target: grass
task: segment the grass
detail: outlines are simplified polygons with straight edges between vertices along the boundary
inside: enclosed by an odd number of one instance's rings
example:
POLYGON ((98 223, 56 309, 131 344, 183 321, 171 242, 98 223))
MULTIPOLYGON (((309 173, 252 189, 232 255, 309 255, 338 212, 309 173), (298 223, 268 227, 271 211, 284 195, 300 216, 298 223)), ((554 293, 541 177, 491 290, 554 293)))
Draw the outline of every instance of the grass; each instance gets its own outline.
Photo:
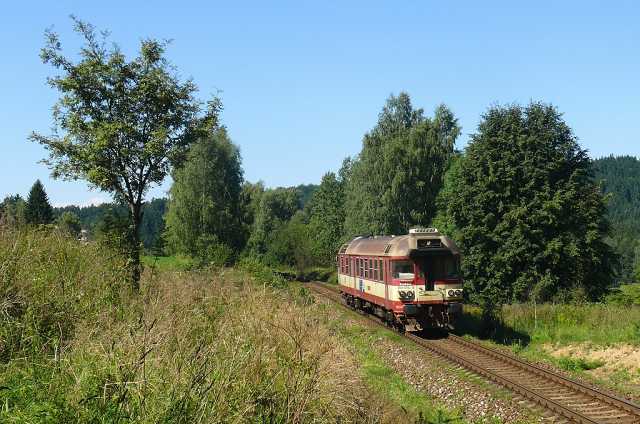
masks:
POLYGON ((140 293, 130 292, 124 260, 96 244, 84 245, 54 232, 36 231, 14 232, 0 229, 0 399, 0 422, 13 423, 31 422, 241 423, 323 423, 448 422, 452 415, 415 391, 367 347, 367 335, 338 335, 330 324, 338 318, 334 310, 315 304, 306 289, 284 283, 281 278, 258 264, 246 262, 241 268, 183 272, 187 264, 180 258, 158 259, 143 275, 140 293))
MULTIPOLYGON (((365 383, 375 392, 379 394, 382 398, 397 405, 403 410, 409 411, 414 417, 418 417, 416 421, 435 422, 461 423, 465 422, 459 414, 454 411, 450 411, 426 397, 409 384, 396 372, 385 364, 372 347, 381 336, 382 331, 369 329, 361 327, 352 326, 348 328, 342 327, 341 333, 356 354, 365 383)), ((398 336, 394 335, 397 341, 403 340, 398 336)))
POLYGON ((142 264, 146 267, 155 269, 159 271, 186 271, 191 270, 196 266, 196 262, 191 258, 183 256, 158 256, 144 255, 141 259, 142 264))
MULTIPOLYGON (((587 304, 579 305, 557 304, 547 304, 535 306, 528 304, 504 305, 502 312, 502 325, 496 329, 491 338, 496 342, 506 344, 539 345, 547 343, 564 345, 587 342, 593 345, 605 346, 617 343, 624 343, 640 346, 640 307, 605 304, 587 304)), ((464 334, 479 336, 482 330, 479 307, 466 306, 464 315, 457 324, 458 331, 464 334)))
MULTIPOLYGON (((511 351, 531 361, 542 361, 553 365, 575 376, 629 395, 640 398, 640 367, 626 369, 624 365, 604 359, 591 359, 588 352, 606 349, 615 349, 621 346, 640 346, 640 307, 630 304, 602 304, 547 304, 534 306, 530 304, 506 305, 502 311, 502 322, 486 340, 490 343, 509 347, 511 351)), ((464 315, 457 325, 457 333, 476 338, 483 338, 480 310, 473 306, 466 306, 464 315)))

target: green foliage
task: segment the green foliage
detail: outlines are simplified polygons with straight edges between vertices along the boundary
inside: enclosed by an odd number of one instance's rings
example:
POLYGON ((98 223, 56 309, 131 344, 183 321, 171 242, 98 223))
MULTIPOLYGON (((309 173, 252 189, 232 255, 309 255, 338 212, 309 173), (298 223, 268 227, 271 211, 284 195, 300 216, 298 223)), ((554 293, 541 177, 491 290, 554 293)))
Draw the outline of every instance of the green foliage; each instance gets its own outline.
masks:
POLYGON ((436 199, 437 210, 437 214, 432 221, 431 226, 436 228, 441 232, 452 238, 458 243, 460 239, 460 235, 452 216, 448 212, 448 199, 452 198, 456 189, 456 185, 460 179, 460 177, 463 155, 458 153, 451 158, 443 180, 443 185, 436 199))
MULTIPOLYGON (((529 346, 537 348, 549 343, 560 345, 587 343, 596 346, 603 346, 621 343, 626 344, 640 345, 640 308, 636 306, 625 306, 610 304, 591 303, 577 304, 537 304, 528 303, 504 305, 498 313, 500 320, 499 324, 491 335, 492 340, 498 343, 510 345, 515 343, 524 347, 529 346)), ((466 305, 463 316, 456 324, 456 332, 478 336, 483 336, 482 310, 478 307, 466 305)))
POLYGON ((442 105, 436 108, 433 118, 424 117, 422 109, 414 109, 407 93, 401 93, 396 97, 391 95, 379 116, 377 125, 364 137, 362 150, 358 157, 349 164, 349 169, 344 171, 350 175, 346 187, 346 213, 345 230, 348 235, 361 234, 403 234, 414 225, 425 225, 431 221, 436 212, 435 198, 440 188, 448 160, 452 156, 455 141, 460 131, 457 121, 449 109, 442 105))
POLYGON ((591 361, 584 358, 564 357, 560 357, 557 362, 560 367, 561 368, 568 371, 581 371, 592 370, 600 367, 604 365, 604 361, 599 360, 591 361))
POLYGON ((51 205, 50 205, 48 197, 40 180, 37 180, 31 188, 25 206, 24 215, 26 223, 34 225, 50 224, 53 220, 53 210, 51 205))
POLYGON ((126 214, 122 214, 116 209, 112 209, 107 211, 96 225, 94 232, 95 239, 98 243, 111 249, 130 259, 132 254, 131 249, 136 249, 133 235, 129 220, 126 214))
POLYGON ((72 212, 63 212, 56 220, 56 225, 60 230, 69 234, 75 238, 79 237, 80 233, 82 229, 80 220, 77 215, 72 212))
POLYGON ((280 275, 274 272, 272 268, 264 263, 260 260, 254 257, 248 257, 248 256, 241 259, 238 264, 239 269, 249 273, 258 283, 268 285, 277 288, 283 288, 287 286, 286 280, 280 275))
POLYGON ((342 241, 344 232, 345 208, 344 181, 338 179, 334 173, 328 173, 323 176, 320 186, 313 195, 307 206, 307 212, 309 216, 308 231, 313 244, 313 253, 318 262, 324 265, 333 265, 336 253, 342 241))
POLYGON ((126 269, 113 253, 96 243, 82 244, 56 231, 30 230, 22 233, 0 232, 0 377, 0 423, 80 423, 303 422, 322 423, 376 421, 368 390, 351 374, 358 365, 331 331, 318 323, 326 322, 331 311, 317 307, 304 289, 299 295, 252 282, 245 274, 230 269, 215 273, 154 272, 143 275, 140 296, 131 296, 123 278, 126 269))
POLYGON ((226 263, 243 247, 245 240, 241 219, 242 173, 240 155, 237 147, 233 145, 224 129, 218 129, 194 145, 189 153, 184 166, 176 169, 173 176, 174 183, 170 191, 170 200, 166 217, 166 238, 171 251, 200 258, 205 262, 226 263))
POLYGON ((210 103, 206 116, 198 121, 199 104, 194 97, 196 86, 190 79, 182 83, 174 69, 164 56, 167 43, 145 38, 141 43, 138 56, 129 62, 116 44, 107 49, 106 32, 100 39, 92 25, 73 18, 76 32, 82 37, 84 43, 76 61, 64 55, 58 35, 50 30, 46 34, 47 42, 41 53, 42 61, 51 65, 61 73, 48 79, 49 85, 61 93, 53 114, 56 131, 50 136, 33 133, 30 139, 43 145, 49 152, 48 164, 56 178, 83 179, 101 190, 113 193, 128 205, 133 235, 131 253, 132 286, 137 287, 140 274, 138 242, 144 196, 152 185, 161 183, 173 165, 180 162, 203 128, 216 127, 220 103, 216 98, 210 103))
POLYGON ((259 203, 254 213, 254 220, 251 233, 247 246, 248 251, 257 255, 263 255, 267 253, 269 244, 276 232, 282 228, 294 215, 300 209, 299 192, 294 188, 279 188, 266 191, 259 196, 259 203))
POLYGON ((617 270, 618 278, 623 282, 640 282, 640 233, 640 159, 629 156, 609 157, 594 160, 596 180, 602 180, 603 192, 608 195, 607 215, 612 225, 611 238, 611 243, 621 259, 620 265, 617 270))
POLYGON ((457 229, 465 258, 463 264, 467 287, 472 294, 472 300, 482 305, 490 313, 499 303, 531 299, 543 300, 578 289, 589 299, 598 299, 612 283, 612 260, 615 256, 604 240, 609 230, 605 216, 605 204, 599 188, 593 180, 591 162, 585 151, 580 148, 571 130, 554 107, 538 103, 532 103, 527 106, 492 107, 485 114, 461 161, 459 169, 453 168, 453 187, 443 194, 440 204, 446 205, 446 215, 450 216, 457 229))
MULTIPOLYGON (((164 243, 161 236, 164 229, 164 217, 167 207, 168 200, 164 198, 153 198, 152 200, 144 203, 142 209, 143 216, 140 228, 140 238, 146 250, 151 250, 164 243)), ((125 218, 129 212, 128 206, 120 203, 104 203, 99 205, 79 206, 71 205, 54 208, 54 215, 58 219, 63 214, 67 212, 75 214, 79 218, 82 228, 89 231, 90 236, 94 235, 96 227, 103 218, 105 214, 114 213, 125 218)))
POLYGON ((146 255, 141 258, 141 261, 145 267, 160 271, 186 271, 193 270, 197 265, 195 261, 191 258, 183 256, 152 256, 146 255))
POLYGON ((630 305, 640 306, 640 283, 622 285, 618 287, 611 289, 610 293, 606 297, 606 302, 616 305, 632 306, 630 305))
POLYGON ((316 259, 313 253, 312 237, 309 231, 309 227, 304 221, 304 214, 299 210, 289 221, 281 225, 274 230, 267 244, 267 249, 264 256, 265 262, 273 266, 282 265, 294 267, 299 274, 310 267, 316 264, 316 259))
POLYGON ((7 196, 0 205, 0 227, 4 226, 12 228, 18 228, 24 226, 26 223, 25 213, 26 203, 20 195, 15 195, 11 196, 7 196))
POLYGON ((98 244, 85 246, 63 234, 47 229, 17 231, 0 229, 0 290, 0 362, 5 363, 13 359, 33 355, 59 355, 61 347, 72 336, 76 323, 82 318, 92 319, 105 304, 118 301, 124 270, 124 262, 118 255, 98 244))

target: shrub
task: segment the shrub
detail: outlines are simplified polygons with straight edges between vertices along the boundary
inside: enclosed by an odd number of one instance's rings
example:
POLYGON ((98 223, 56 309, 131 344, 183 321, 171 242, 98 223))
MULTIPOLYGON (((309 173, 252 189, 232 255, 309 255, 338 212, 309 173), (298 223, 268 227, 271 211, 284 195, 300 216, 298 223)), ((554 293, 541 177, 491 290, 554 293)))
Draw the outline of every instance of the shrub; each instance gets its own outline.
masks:
POLYGON ((606 302, 611 304, 629 306, 633 305, 640 306, 640 282, 635 284, 622 285, 610 291, 606 298, 606 302))

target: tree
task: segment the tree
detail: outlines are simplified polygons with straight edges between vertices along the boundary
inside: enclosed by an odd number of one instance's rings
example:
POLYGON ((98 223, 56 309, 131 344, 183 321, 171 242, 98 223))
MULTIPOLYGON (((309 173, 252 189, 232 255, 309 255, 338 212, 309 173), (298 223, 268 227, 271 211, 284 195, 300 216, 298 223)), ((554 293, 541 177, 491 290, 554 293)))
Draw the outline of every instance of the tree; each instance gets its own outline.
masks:
POLYGON ((224 251, 236 253, 243 247, 244 237, 241 219, 242 215, 241 204, 242 184, 243 180, 240 154, 238 149, 230 140, 225 129, 219 128, 193 146, 183 167, 175 169, 173 176, 174 182, 170 191, 170 200, 166 220, 166 227, 168 243, 173 250, 199 258, 207 252, 222 252, 215 245, 221 244, 227 247, 224 251))
POLYGON ((609 229, 605 215, 605 203, 599 187, 594 181, 591 161, 555 107, 539 103, 532 103, 527 106, 492 107, 483 116, 477 132, 473 135, 441 203, 457 228, 464 256, 463 266, 466 280, 474 301, 482 305, 487 317, 492 316, 501 303, 528 299, 547 300, 561 294, 582 292, 590 299, 598 299, 611 283, 613 253, 604 240, 609 229))
POLYGON ((128 205, 133 247, 131 251, 131 275, 133 288, 138 290, 140 274, 139 230, 143 214, 142 208, 145 195, 151 186, 162 182, 172 167, 183 159, 189 147, 196 139, 201 127, 213 128, 216 124, 220 103, 215 99, 209 103, 208 111, 202 120, 198 120, 199 104, 194 97, 196 86, 191 80, 181 81, 164 55, 166 44, 152 39, 142 40, 137 58, 128 61, 118 46, 106 47, 106 33, 99 38, 92 25, 73 18, 75 31, 82 36, 84 43, 77 62, 63 55, 58 35, 50 31, 46 32, 47 42, 41 53, 42 61, 59 70, 59 74, 48 79, 49 85, 61 93, 53 114, 56 131, 50 136, 33 133, 29 139, 45 146, 49 152, 49 158, 43 162, 49 165, 55 178, 84 179, 97 188, 114 194, 128 205))
POLYGON ((82 229, 80 220, 78 216, 72 212, 67 212, 62 213, 57 219, 56 222, 60 230, 65 232, 76 238, 80 235, 82 229))
POLYGON ((25 219, 28 224, 38 225, 41 224, 50 224, 53 220, 53 209, 49 202, 48 196, 40 180, 36 180, 30 190, 25 207, 25 219))
POLYGON ((312 234, 310 234, 310 228, 305 221, 305 217, 303 212, 299 210, 288 221, 283 223, 273 230, 267 242, 267 250, 265 256, 265 262, 273 266, 286 265, 294 267, 299 275, 317 262, 317 258, 314 254, 312 244, 312 234))
POLYGON ((15 195, 11 196, 7 196, 0 205, 0 226, 6 226, 12 228, 18 228, 26 224, 26 220, 25 215, 26 203, 20 195, 15 195))
POLYGON ((333 260, 342 241, 344 234, 343 228, 345 216, 344 193, 343 181, 339 180, 334 173, 329 172, 323 176, 320 186, 314 193, 308 205, 309 225, 309 232, 312 236, 314 256, 324 265, 332 264, 333 260))
POLYGON ((287 223, 300 208, 300 193, 294 188, 278 188, 265 191, 260 197, 260 202, 256 212, 253 226, 250 237, 247 244, 248 251, 254 254, 263 255, 267 252, 269 243, 273 236, 283 225, 287 223))
POLYGON ((346 186, 346 209, 345 228, 348 235, 363 234, 404 234, 411 226, 428 224, 436 214, 435 199, 442 184, 442 179, 449 159, 453 153, 455 141, 460 131, 457 121, 450 110, 443 105, 437 107, 432 118, 425 117, 422 109, 414 109, 407 93, 401 93, 396 97, 391 95, 379 116, 377 125, 364 137, 362 151, 350 164, 348 182, 346 186))

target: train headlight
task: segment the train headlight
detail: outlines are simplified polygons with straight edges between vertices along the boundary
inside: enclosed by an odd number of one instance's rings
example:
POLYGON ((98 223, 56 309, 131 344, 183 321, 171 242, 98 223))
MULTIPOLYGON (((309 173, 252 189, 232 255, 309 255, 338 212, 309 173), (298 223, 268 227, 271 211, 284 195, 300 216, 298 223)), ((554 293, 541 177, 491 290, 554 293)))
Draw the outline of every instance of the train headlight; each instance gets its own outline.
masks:
POLYGON ((462 290, 459 289, 455 291, 456 296, 458 296, 458 297, 462 296, 462 290))
POLYGON ((452 297, 456 295, 454 294, 456 294, 454 290, 449 290, 448 292, 448 296, 452 297))

